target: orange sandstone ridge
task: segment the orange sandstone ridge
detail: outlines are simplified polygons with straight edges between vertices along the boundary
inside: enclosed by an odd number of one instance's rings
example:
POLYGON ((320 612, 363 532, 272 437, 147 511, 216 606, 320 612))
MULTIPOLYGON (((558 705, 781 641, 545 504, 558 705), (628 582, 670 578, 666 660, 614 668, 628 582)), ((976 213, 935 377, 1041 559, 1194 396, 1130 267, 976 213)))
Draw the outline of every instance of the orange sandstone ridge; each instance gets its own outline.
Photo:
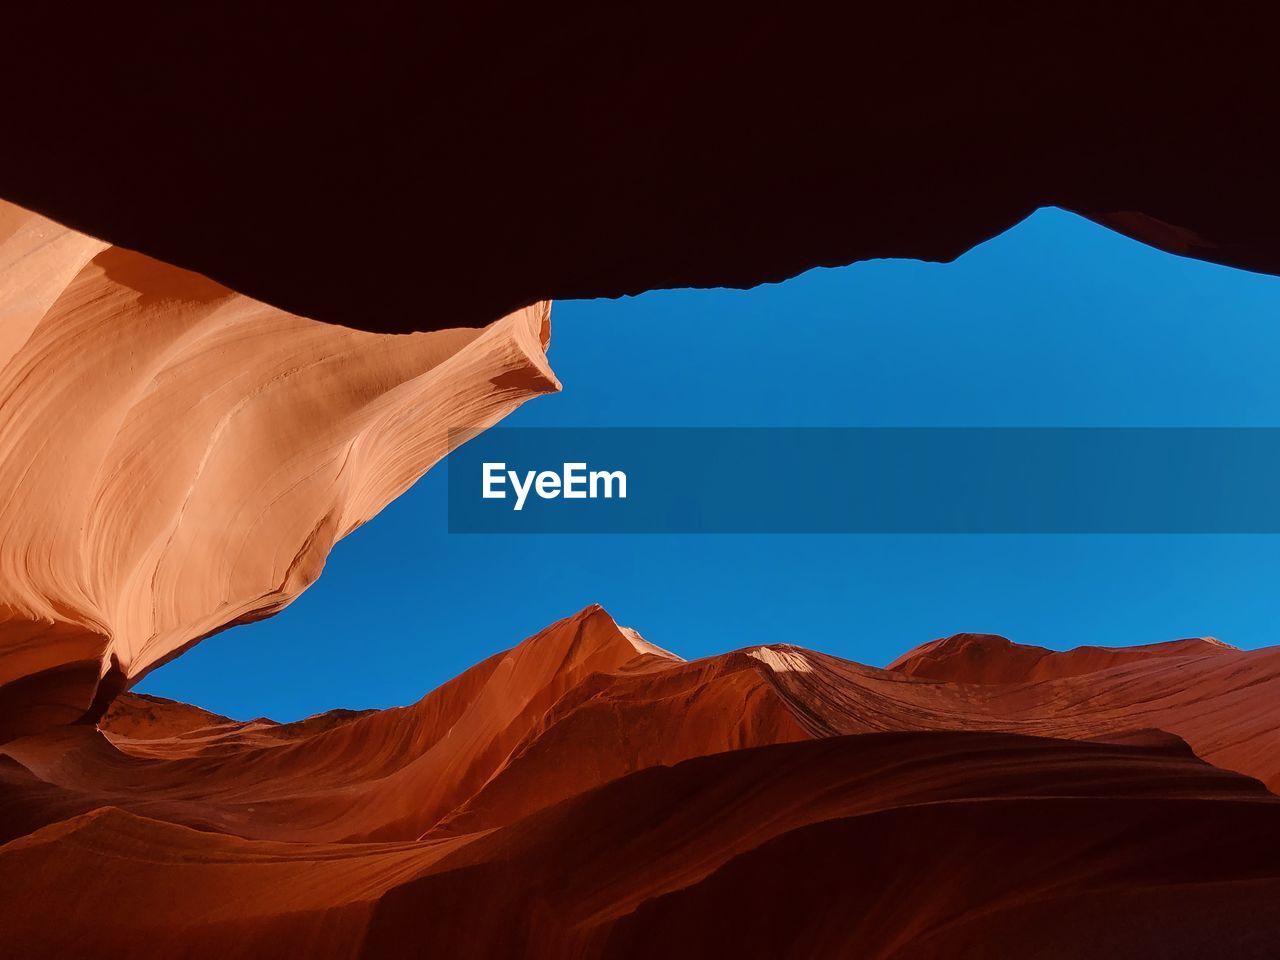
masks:
POLYGON ((549 334, 549 303, 538 303, 484 327, 404 336, 376 335, 308 320, 242 296, 208 279, 88 237, 12 205, 0 203, 0 504, 0 740, 100 714, 120 691, 213 631, 276 613, 316 579, 333 544, 377 513, 446 453, 450 428, 486 428, 533 395, 559 388, 544 356, 549 334))
POLYGON ((740 956, 991 957, 992 943, 1016 957, 1269 957, 1280 934, 1280 797, 1280 739, 1271 707, 1280 691, 1280 648, 1246 652, 1205 640, 1060 654, 970 634, 927 645, 884 671, 790 645, 759 646, 690 662, 651 644, 594 605, 481 663, 407 707, 359 713, 336 711, 294 723, 238 722, 157 697, 119 695, 98 726, 52 728, 0 746, 0 884, 26 892, 0 916, 0 940, 24 956, 125 952, 140 957, 376 957, 409 955, 558 957, 740 956), (980 683, 961 659, 957 677, 917 675, 922 656, 978 646, 984 655, 980 683))

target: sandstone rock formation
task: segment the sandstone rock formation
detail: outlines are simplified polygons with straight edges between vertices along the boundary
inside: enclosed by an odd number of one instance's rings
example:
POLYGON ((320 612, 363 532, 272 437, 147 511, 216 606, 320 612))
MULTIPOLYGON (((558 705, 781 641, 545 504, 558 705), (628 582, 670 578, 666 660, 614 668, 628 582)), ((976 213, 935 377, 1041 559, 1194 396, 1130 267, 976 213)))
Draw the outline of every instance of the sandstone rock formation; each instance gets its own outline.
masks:
POLYGON ((101 4, 68 15, 58 4, 27 3, 10 13, 0 75, 8 149, 0 151, 0 196, 304 316, 385 331, 486 323, 538 299, 621 295, 670 286, 746 286, 875 256, 950 260, 1044 205, 1063 206, 1164 249, 1257 270, 1280 271, 1279 141, 1271 123, 1280 76, 1270 4, 1214 2, 1043 5, 997 0, 980 5, 678 2, 663 0, 618 7, 567 0, 521 5, 364 2, 358 10, 279 0, 266 11, 256 4, 101 4))
MULTIPOLYGON (((1280 683, 1280 649, 1246 652, 1195 640, 1137 648, 1110 662, 1093 650, 1061 675, 970 683, 866 667, 795 646, 762 646, 690 662, 652 645, 593 605, 483 662, 406 708, 357 714, 341 711, 290 724, 237 722, 159 698, 121 695, 96 731, 84 725, 47 730, 0 746, 0 887, 25 889, 0 916, 0 941, 25 956, 123 952, 142 957, 377 957, 406 955, 559 957, 730 956, 990 957, 993 943, 1017 957, 1270 957, 1280 931, 1272 904, 1280 891, 1280 800, 1258 781, 1277 783, 1277 723, 1270 708, 1280 683)), ((1067 656, 972 635, 930 646, 984 646, 988 668, 1067 656)))
POLYGON ((1211 641, 1055 653, 974 634, 927 643, 883 671, 785 644, 684 662, 590 607, 471 669, 407 708, 322 714, 294 724, 234 720, 126 689, 212 631, 274 613, 315 580, 333 543, 373 515, 446 452, 450 428, 480 429, 557 382, 547 366, 548 297, 615 296, 666 286, 746 286, 876 256, 950 260, 1044 205, 1058 205, 1175 253, 1280 274, 1278 144, 1268 120, 1280 75, 1270 11, 1261 5, 848 5, 645 4, 414 5, 377 0, 339 10, 284 0, 274 5, 25 5, 6 14, 0 198, 0 248, 0 954, 24 957, 605 957, 1130 958, 1274 957, 1280 937, 1280 745, 1273 705, 1280 690, 1280 649, 1241 652, 1211 641), (360 331, 436 331, 397 339, 360 331))
MULTIPOLYGON (((527 398, 559 387, 543 356, 549 333, 549 306, 542 302, 480 329, 457 329, 404 337, 370 334, 292 316, 198 276, 78 233, 12 205, 0 204, 0 504, 0 739, 99 714, 122 689, 203 637, 231 625, 267 616, 290 602, 319 575, 332 544, 373 516, 446 453, 451 429, 491 425, 527 398)), ((421 309, 433 310, 428 290, 421 309)))
POLYGON ((1125 663, 1138 662, 1159 656, 1180 657, 1226 653, 1235 649, 1212 638, 1194 638, 1157 644, 1115 648, 1083 646, 1064 652, 1057 652, 1034 646, 1013 643, 1005 638, 994 635, 966 633, 936 640, 919 646, 891 663, 888 669, 915 677, 983 684, 1045 680, 1082 675, 1125 663))

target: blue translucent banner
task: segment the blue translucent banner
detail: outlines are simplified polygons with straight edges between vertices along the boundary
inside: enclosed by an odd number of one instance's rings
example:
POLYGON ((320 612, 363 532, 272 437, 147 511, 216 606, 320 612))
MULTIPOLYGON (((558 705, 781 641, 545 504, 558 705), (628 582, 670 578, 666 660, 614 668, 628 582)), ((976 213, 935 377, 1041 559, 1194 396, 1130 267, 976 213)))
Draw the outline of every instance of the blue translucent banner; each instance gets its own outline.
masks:
POLYGON ((1280 429, 1236 428, 845 428, 705 428, 535 429, 495 428, 470 439, 458 433, 448 462, 449 530, 461 533, 1280 533, 1280 429))

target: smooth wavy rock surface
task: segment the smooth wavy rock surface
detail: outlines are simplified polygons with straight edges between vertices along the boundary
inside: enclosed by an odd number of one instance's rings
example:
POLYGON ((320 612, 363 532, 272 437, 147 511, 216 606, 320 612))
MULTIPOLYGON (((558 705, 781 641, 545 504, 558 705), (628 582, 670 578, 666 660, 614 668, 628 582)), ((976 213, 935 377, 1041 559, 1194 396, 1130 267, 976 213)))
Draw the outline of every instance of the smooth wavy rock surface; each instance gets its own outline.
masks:
POLYGON ((289 724, 236 721, 160 698, 122 694, 98 725, 50 729, 0 746, 0 887, 25 890, 0 916, 0 940, 23 956, 258 957, 275 956, 744 957, 990 958, 995 953, 1023 958, 1271 957, 1280 938, 1280 800, 1258 781, 1275 779, 1278 650, 1242 652, 1212 641, 1180 641, 1124 651, 1059 654, 972 634, 925 646, 924 653, 979 644, 990 667, 978 684, 867 667, 790 645, 764 646, 686 662, 591 607, 480 663, 409 707, 359 713, 337 711, 289 724), (1023 678, 1033 656, 1072 663, 1042 680, 1023 678), (997 681, 1005 655, 1015 679, 997 681))
POLYGON ((0 504, 0 739, 100 713, 121 690, 201 638, 230 625, 267 616, 290 602, 318 576, 333 543, 373 516, 447 452, 450 430, 488 427, 529 397, 559 388, 544 356, 549 332, 549 304, 539 303, 478 330, 458 329, 402 337, 370 334, 289 315, 196 275, 83 235, 11 205, 0 204, 0 504))

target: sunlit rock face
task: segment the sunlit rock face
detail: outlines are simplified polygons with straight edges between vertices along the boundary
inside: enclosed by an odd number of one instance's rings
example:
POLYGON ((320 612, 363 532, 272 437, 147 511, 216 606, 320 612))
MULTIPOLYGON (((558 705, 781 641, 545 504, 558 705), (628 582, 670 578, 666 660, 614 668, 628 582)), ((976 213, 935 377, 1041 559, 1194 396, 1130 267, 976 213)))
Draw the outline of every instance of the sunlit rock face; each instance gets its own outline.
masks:
MULTIPOLYGON (((305 319, 242 296, 208 279, 78 233, 12 205, 0 204, 0 738, 93 716, 142 675, 216 630, 276 613, 318 577, 332 544, 380 511, 446 453, 450 429, 490 426, 531 396, 559 388, 544 355, 549 336, 549 303, 538 303, 479 329, 448 329, 405 336, 372 334, 305 319)), ((431 312, 431 290, 423 290, 421 309, 431 312)))

